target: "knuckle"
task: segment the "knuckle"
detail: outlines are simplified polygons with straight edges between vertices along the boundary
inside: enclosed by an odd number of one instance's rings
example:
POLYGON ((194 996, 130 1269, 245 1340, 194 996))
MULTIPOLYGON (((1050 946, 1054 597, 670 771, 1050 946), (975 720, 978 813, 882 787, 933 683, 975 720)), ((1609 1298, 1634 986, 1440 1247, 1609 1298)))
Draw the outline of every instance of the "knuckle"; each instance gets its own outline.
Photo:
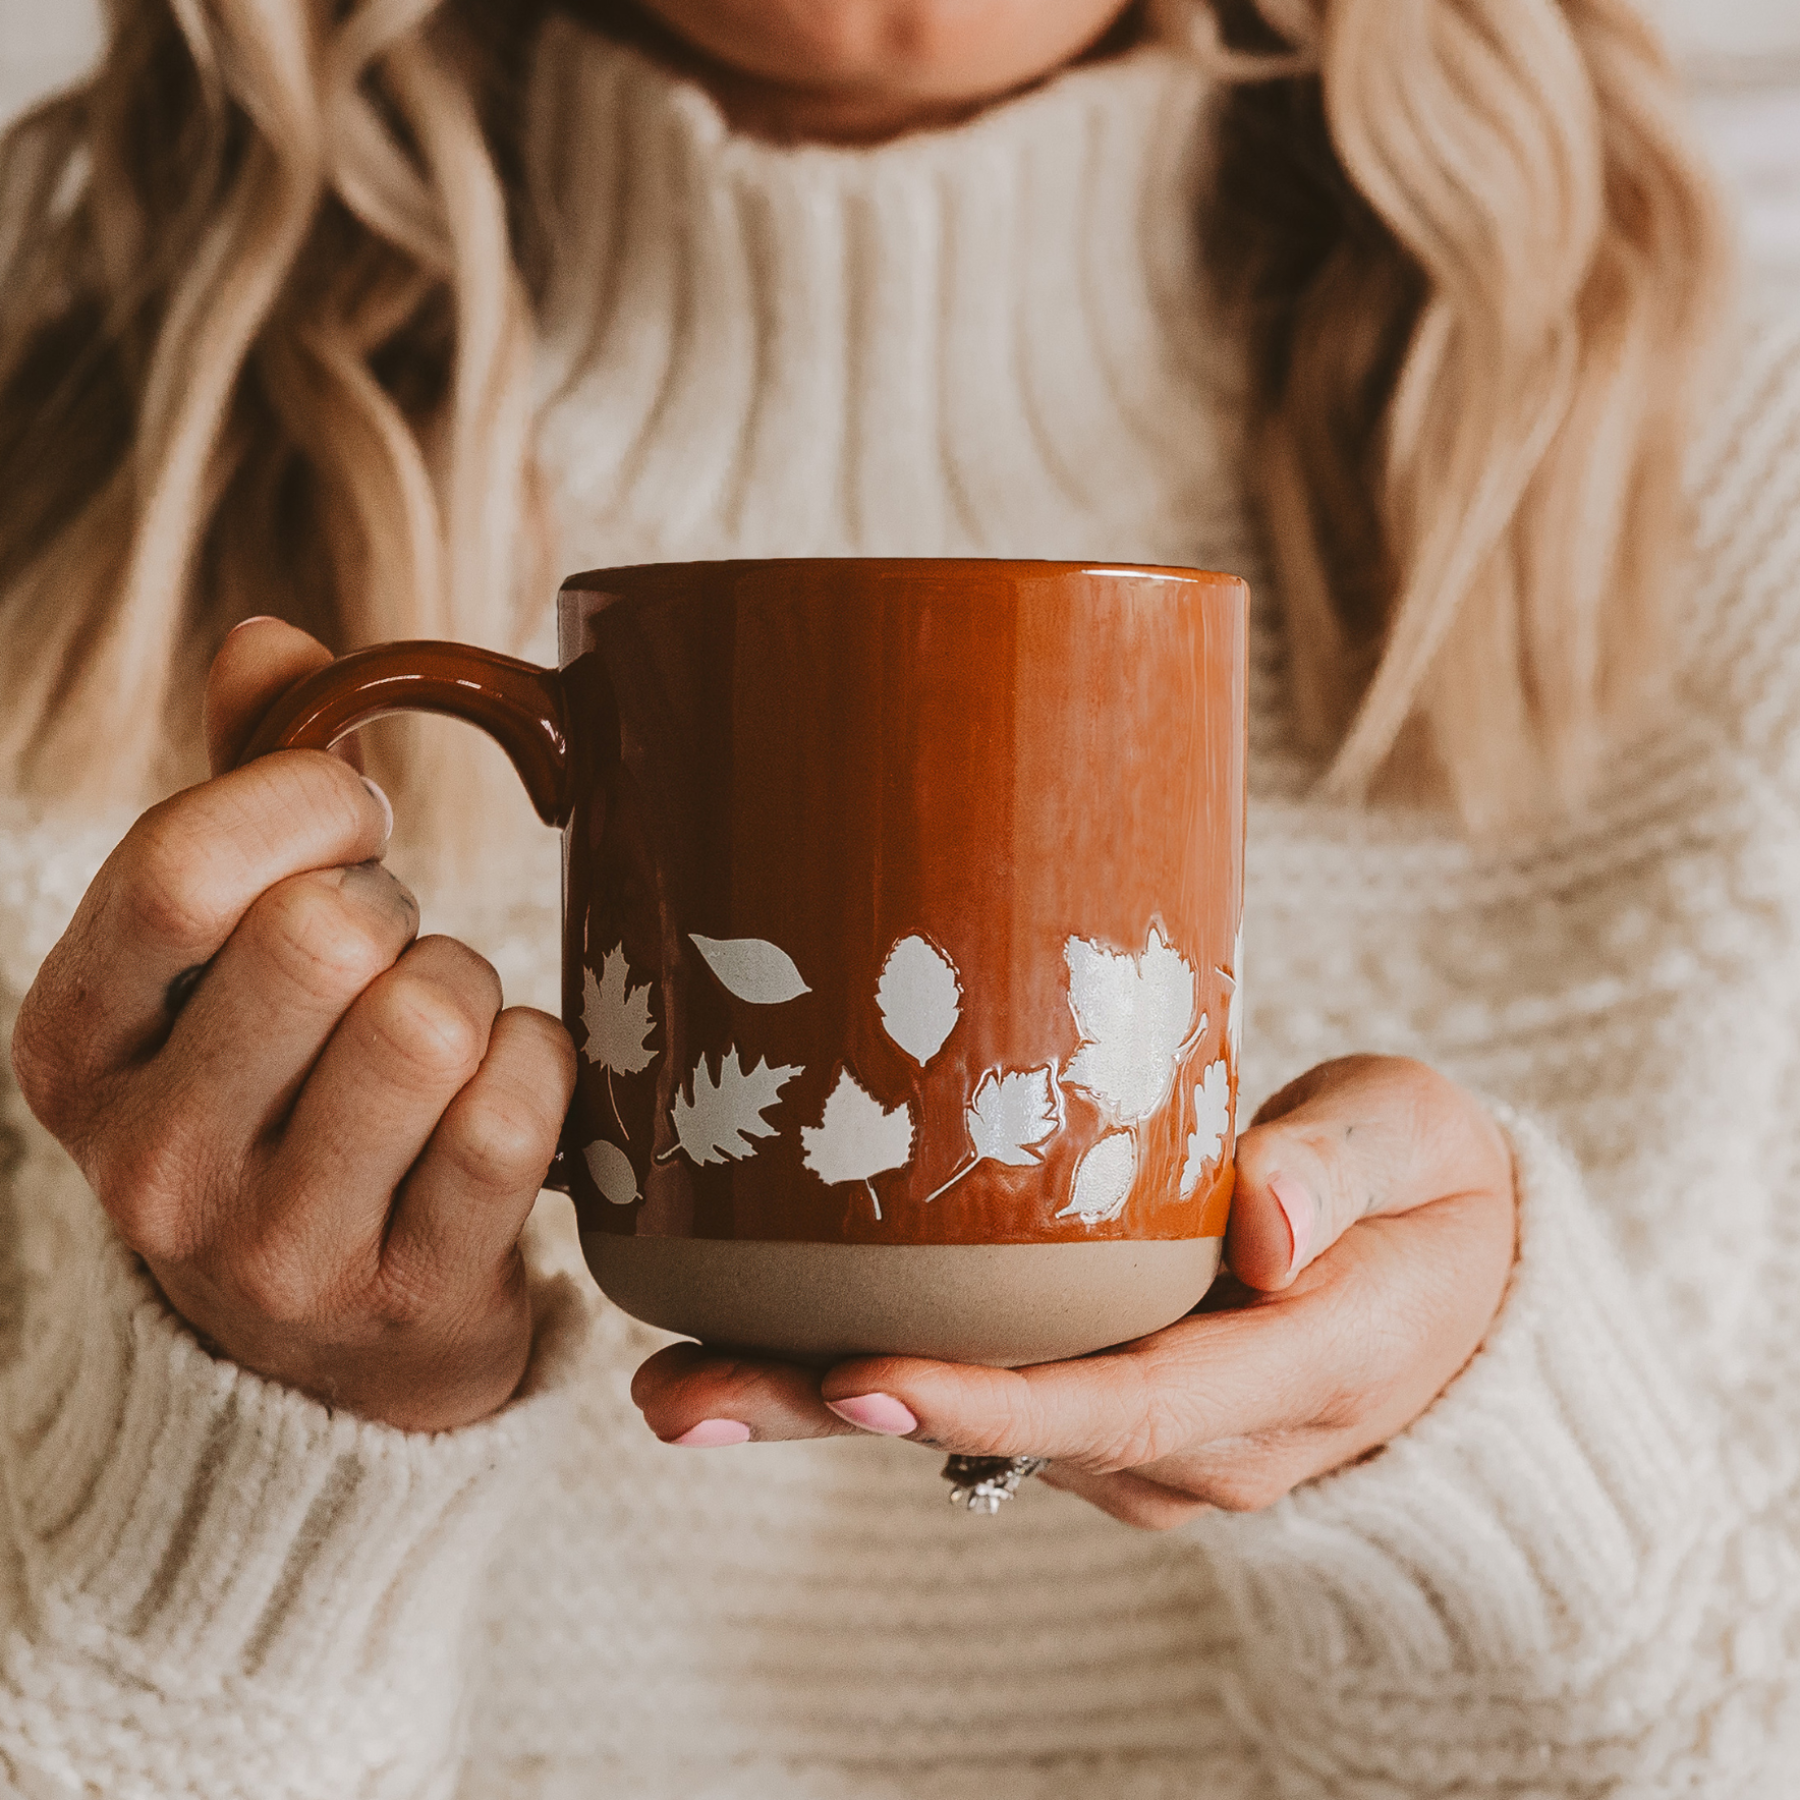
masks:
POLYGON ((110 1135, 93 1160, 94 1192, 122 1240, 136 1253, 151 1261, 177 1262, 189 1259, 199 1246, 204 1210, 202 1184, 197 1161, 183 1135, 172 1130, 144 1131, 127 1128, 110 1135))
POLYGON ((366 839, 377 807, 354 769, 337 757, 321 750, 286 751, 260 758, 227 778, 234 819, 256 834, 259 847, 271 847, 303 840, 327 852, 345 855, 366 839))
POLYGON ((378 1284, 371 1297, 371 1309, 385 1328, 405 1330, 414 1328, 434 1317, 441 1309, 441 1274, 435 1274, 423 1259, 391 1254, 383 1260, 378 1284))
POLYGON ((1112 1434, 1104 1439, 1093 1456, 1083 1461, 1096 1472, 1111 1473, 1129 1471, 1159 1460, 1168 1453, 1169 1438, 1156 1418, 1138 1417, 1120 1421, 1112 1434))
POLYGON ((308 875, 282 882, 256 902, 251 914, 256 947, 284 980, 305 993, 323 999, 349 998, 360 992, 391 963, 398 946, 366 909, 351 904, 323 878, 308 875))
POLYGON ((1264 1512, 1287 1496, 1303 1477, 1266 1460, 1257 1458, 1243 1466, 1222 1471, 1207 1482, 1203 1498, 1221 1510, 1237 1513, 1264 1512))
POLYGON ((504 1017, 508 1028, 507 1062, 529 1070, 533 1093, 555 1097, 557 1127, 574 1089, 577 1072, 577 1056, 572 1038, 560 1021, 530 1007, 511 1008, 504 1017))
POLYGON ((432 935, 419 939, 409 959, 414 969, 465 995, 472 1006, 485 1009, 484 1024, 491 1021, 501 1008, 503 997, 500 978, 492 963, 460 940, 442 935, 432 935))
POLYGON ((1369 1412, 1368 1394, 1364 1390, 1343 1383, 1329 1389, 1317 1400, 1309 1422, 1313 1428, 1333 1435, 1353 1432, 1362 1426, 1369 1412))
MULTIPOLYGON (((1008 1370, 983 1370, 954 1377, 936 1391, 925 1392, 923 1416, 929 1420, 935 1415, 956 1420, 954 1426, 922 1441, 968 1455, 992 1457, 1034 1453, 1048 1440, 1041 1408, 1035 1403, 1026 1379, 1008 1370)), ((891 1392, 893 1384, 883 1378, 879 1361, 872 1367, 870 1387, 891 1392)))
POLYGON ((554 1150, 560 1124, 528 1095, 493 1090, 474 1098, 453 1117, 448 1147, 458 1172, 467 1183, 481 1189, 510 1192, 537 1179, 545 1169, 554 1150))
POLYGON ((278 1244, 267 1240, 249 1245, 233 1262, 231 1281, 245 1305, 264 1322, 292 1327, 312 1321, 318 1314, 323 1285, 306 1257, 295 1255, 278 1244))
POLYGON ((59 1140, 66 1138, 75 1121, 80 1085, 66 1078, 66 1050, 53 1008, 41 998, 36 986, 27 996, 16 1022, 10 1048, 10 1062, 20 1094, 33 1115, 59 1140))
POLYGON ((214 836, 197 827, 177 798, 147 812, 128 836, 119 856, 117 896, 126 936, 178 947, 210 950, 227 935, 233 922, 231 886, 223 874, 221 849, 214 836))
POLYGON ((480 1065, 491 1015, 485 1019, 471 997, 426 975, 402 969, 381 985, 378 1032, 403 1069, 421 1082, 434 1085, 465 1082, 480 1065))
POLYGON ((1154 1349, 1116 1358, 1108 1433, 1087 1465, 1099 1472, 1127 1471, 1161 1460, 1200 1435, 1191 1416, 1189 1387, 1191 1375, 1179 1358, 1154 1349))
POLYGON ((485 1269, 452 1271, 439 1256, 427 1253, 390 1253, 382 1259, 375 1299, 382 1323, 403 1329, 427 1326, 445 1341, 477 1339, 493 1320, 514 1314, 521 1304, 528 1306, 528 1282, 522 1258, 516 1254, 497 1266, 485 1269))
POLYGON ((1115 1517, 1138 1530, 1155 1533, 1171 1531, 1188 1523, 1197 1516, 1209 1510, 1206 1502, 1190 1496, 1159 1489, 1145 1482, 1141 1488, 1121 1497, 1109 1507, 1115 1517))

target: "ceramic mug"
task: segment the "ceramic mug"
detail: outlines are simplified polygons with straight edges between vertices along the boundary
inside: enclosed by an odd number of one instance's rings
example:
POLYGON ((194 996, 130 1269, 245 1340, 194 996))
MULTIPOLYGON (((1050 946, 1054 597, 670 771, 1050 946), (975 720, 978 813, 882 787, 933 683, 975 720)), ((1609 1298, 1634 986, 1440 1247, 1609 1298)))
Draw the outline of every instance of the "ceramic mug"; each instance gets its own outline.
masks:
POLYGON ((246 752, 329 746, 371 719, 405 709, 448 713, 482 727, 507 750, 543 819, 564 831, 564 1017, 579 1052, 579 1080, 549 1183, 573 1195, 587 1258, 601 1289, 639 1319, 707 1341, 814 1360, 885 1351, 1008 1365, 1079 1355, 1165 1327, 1198 1303, 1216 1273, 1231 1191, 1240 1003, 1247 589, 1237 577, 1178 569, 1027 562, 850 559, 655 565, 574 575, 560 591, 557 670, 450 643, 398 643, 349 654, 287 694, 246 752))

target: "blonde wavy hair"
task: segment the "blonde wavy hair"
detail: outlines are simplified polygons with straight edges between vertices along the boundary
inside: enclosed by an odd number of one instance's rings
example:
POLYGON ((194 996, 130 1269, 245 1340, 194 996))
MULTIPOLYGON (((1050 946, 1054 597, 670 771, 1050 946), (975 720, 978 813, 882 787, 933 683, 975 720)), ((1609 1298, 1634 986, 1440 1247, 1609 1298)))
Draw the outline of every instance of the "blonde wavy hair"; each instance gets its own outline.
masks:
MULTIPOLYGON (((17 123, 0 158, 0 781, 70 794, 132 796, 191 771, 194 687, 224 631, 246 615, 277 612, 341 649, 392 636, 450 636, 506 647, 553 575, 532 458, 533 333, 555 240, 557 122, 531 103, 530 60, 557 25, 545 0, 109 0, 109 47, 91 78, 17 123)), ((1241 315, 1254 355, 1258 493, 1289 618, 1297 712, 1345 798, 1392 772, 1447 795, 1476 828, 1579 802, 1602 750, 1668 674, 1670 594, 1688 547, 1681 481, 1686 426, 1730 268, 1726 234, 1659 43, 1625 0, 1177 0, 1148 18, 1188 41, 1229 84, 1205 221, 1221 291, 1241 315)), ((445 814, 444 775, 404 736, 388 748, 379 772, 445 814)))

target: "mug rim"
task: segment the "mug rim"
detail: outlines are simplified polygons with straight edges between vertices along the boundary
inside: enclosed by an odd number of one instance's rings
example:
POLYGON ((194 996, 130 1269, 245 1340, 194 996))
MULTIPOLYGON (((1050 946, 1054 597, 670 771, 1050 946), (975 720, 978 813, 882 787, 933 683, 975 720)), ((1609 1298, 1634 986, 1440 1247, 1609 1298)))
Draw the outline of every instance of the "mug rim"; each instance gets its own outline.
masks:
POLYGON ((562 581, 559 592, 590 592, 598 583, 654 573, 732 570, 749 572, 801 568, 817 570, 835 567, 867 575, 904 571, 952 573, 962 571, 987 574, 1121 576, 1197 585, 1249 587, 1246 577, 1224 571, 1177 565, 1142 564, 1118 561, 963 557, 886 557, 829 556, 823 557, 729 558, 660 561, 587 569, 570 575, 562 581))

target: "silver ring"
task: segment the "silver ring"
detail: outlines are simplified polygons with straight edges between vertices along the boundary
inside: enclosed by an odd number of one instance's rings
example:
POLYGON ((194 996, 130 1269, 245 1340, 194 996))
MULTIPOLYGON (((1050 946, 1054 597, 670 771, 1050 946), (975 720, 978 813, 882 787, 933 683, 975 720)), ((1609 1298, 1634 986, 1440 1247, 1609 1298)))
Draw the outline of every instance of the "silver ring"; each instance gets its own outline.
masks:
POLYGON ((949 1496, 950 1503, 977 1514, 994 1515, 1000 1510, 1002 1503, 1013 1498, 1024 1481, 1048 1466, 1049 1458, 1026 1456, 1007 1457, 951 1455, 942 1472, 943 1478, 952 1484, 949 1496))

